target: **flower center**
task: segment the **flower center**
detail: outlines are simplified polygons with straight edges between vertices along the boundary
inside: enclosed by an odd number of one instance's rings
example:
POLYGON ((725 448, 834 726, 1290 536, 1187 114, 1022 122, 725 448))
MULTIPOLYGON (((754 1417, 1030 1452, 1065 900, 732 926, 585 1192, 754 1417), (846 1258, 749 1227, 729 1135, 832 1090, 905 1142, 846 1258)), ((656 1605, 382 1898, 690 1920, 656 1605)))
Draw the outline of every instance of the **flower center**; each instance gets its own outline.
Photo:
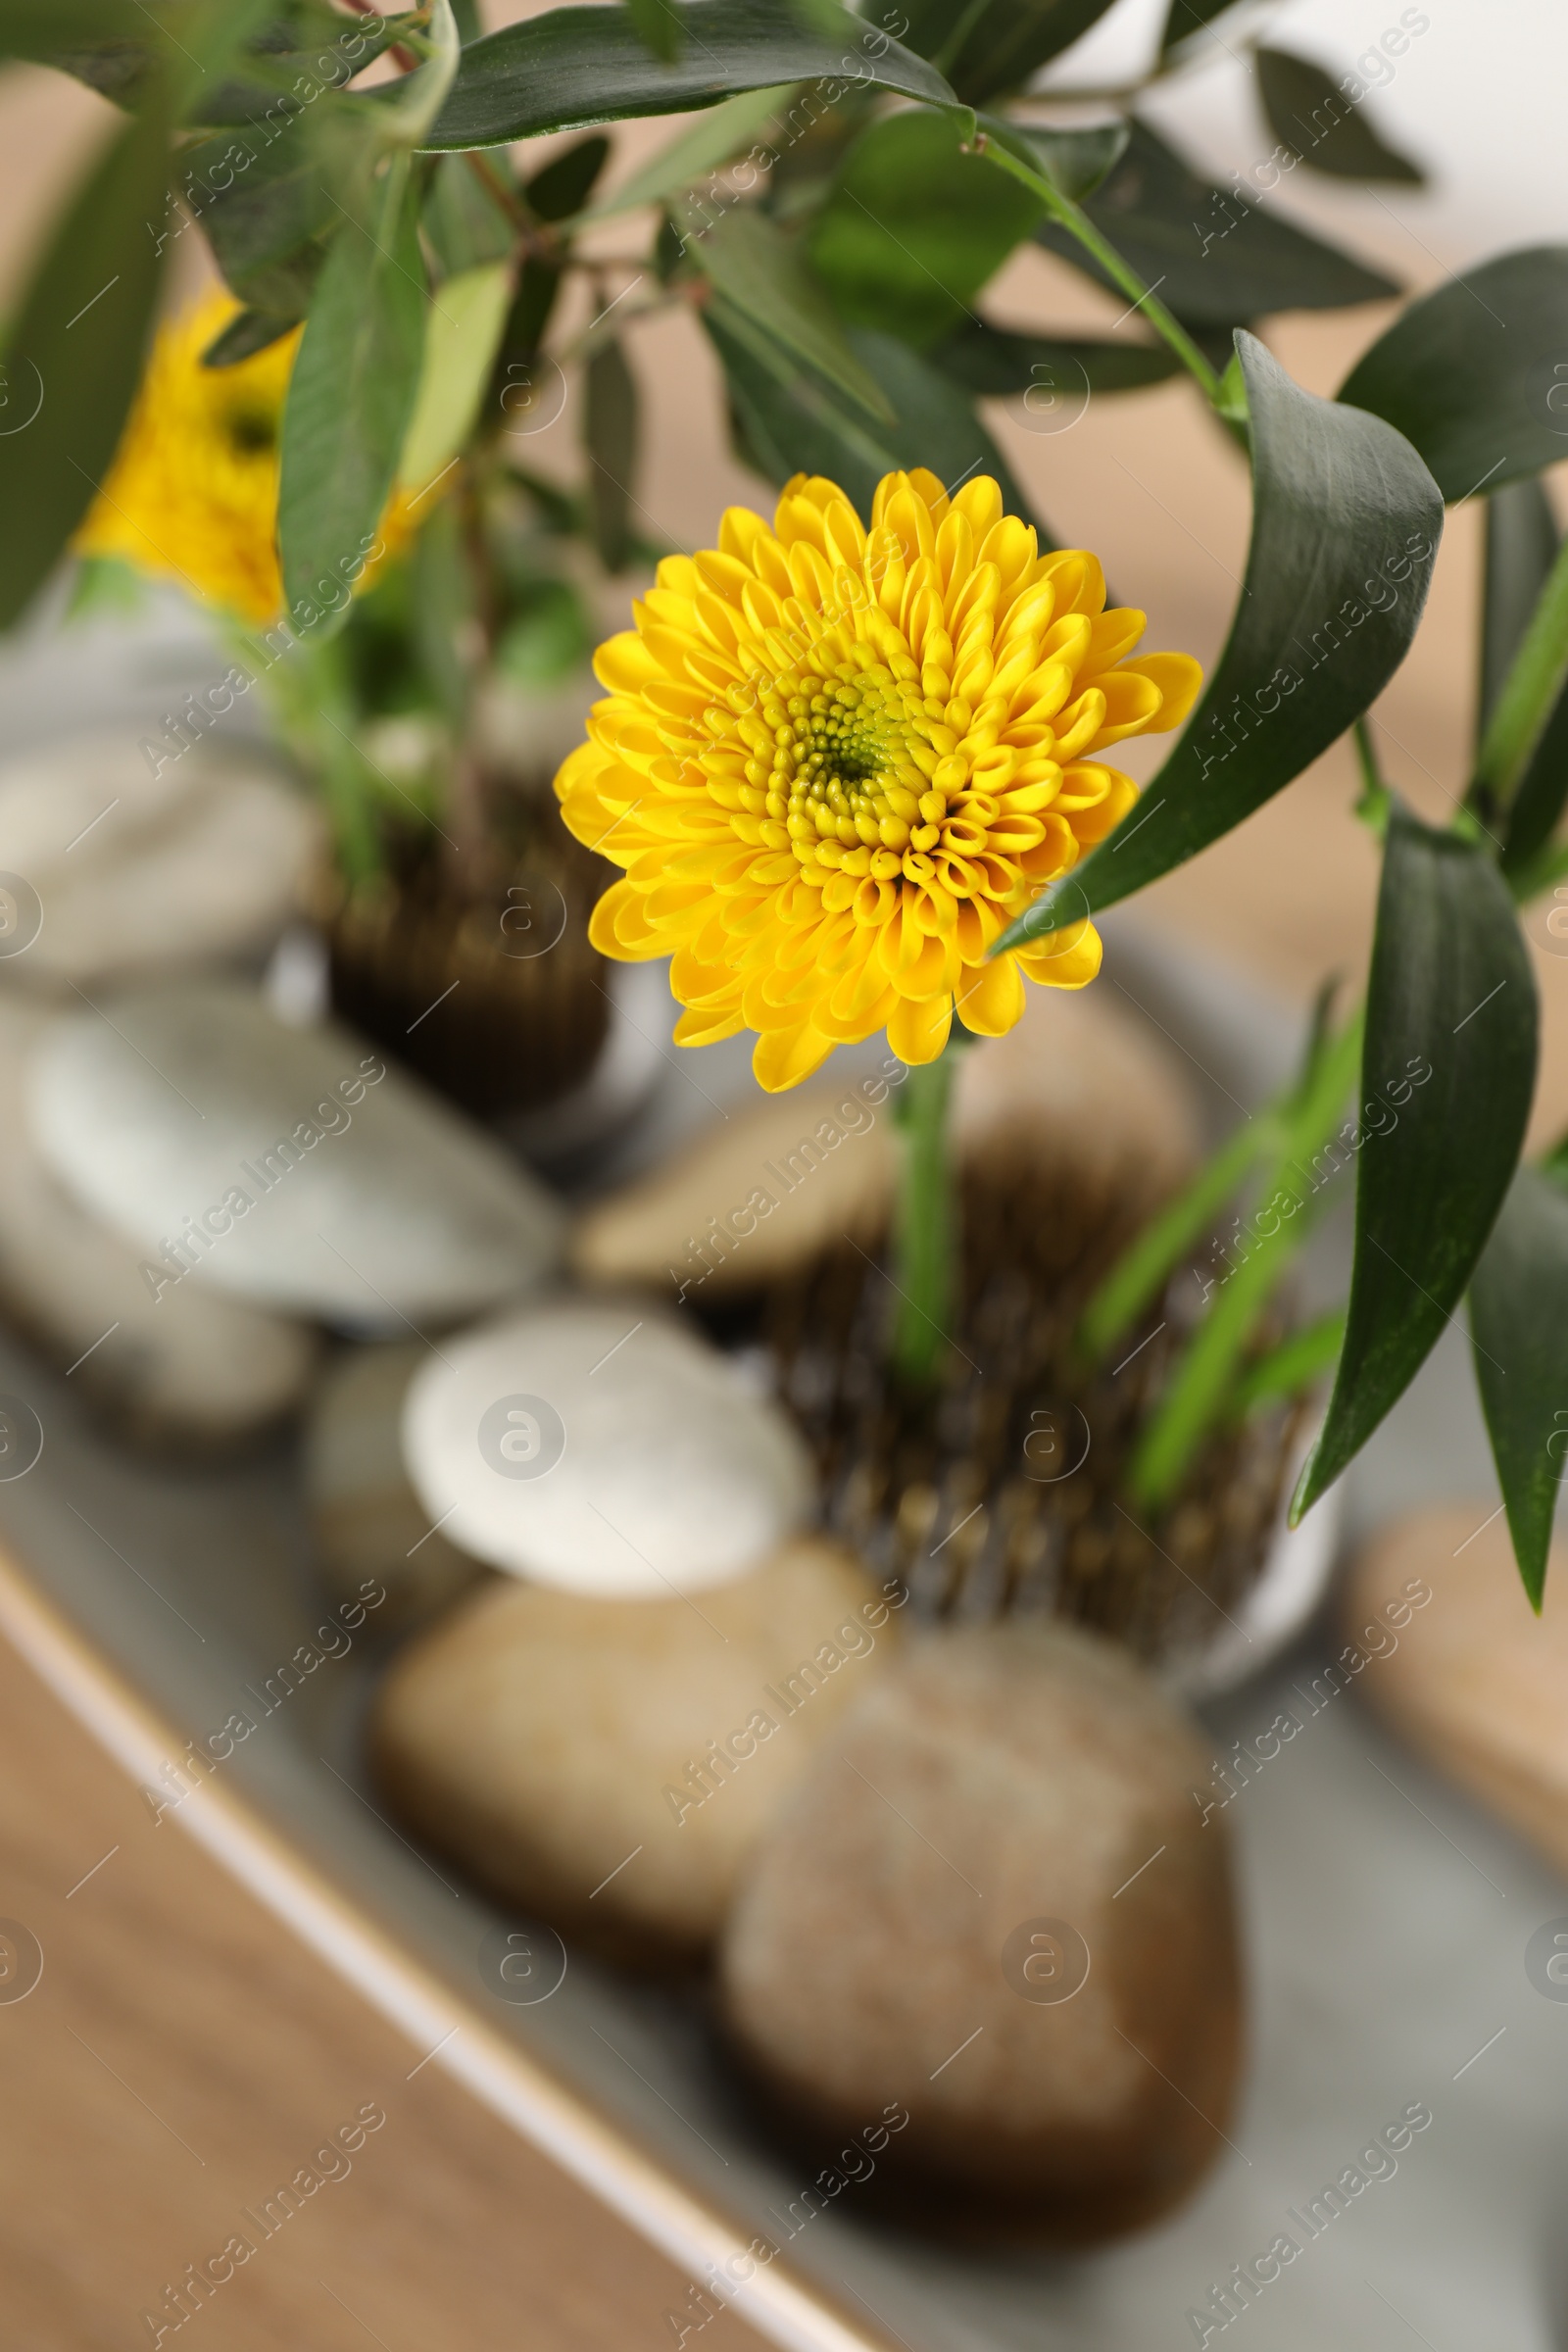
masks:
POLYGON ((905 853, 937 847, 948 797, 930 780, 938 761, 917 682, 901 682, 880 662, 861 666, 843 663, 827 676, 804 669, 781 680, 760 712, 772 736, 771 760, 759 762, 769 817, 785 822, 795 854, 803 864, 843 865, 889 879, 900 870, 905 853))

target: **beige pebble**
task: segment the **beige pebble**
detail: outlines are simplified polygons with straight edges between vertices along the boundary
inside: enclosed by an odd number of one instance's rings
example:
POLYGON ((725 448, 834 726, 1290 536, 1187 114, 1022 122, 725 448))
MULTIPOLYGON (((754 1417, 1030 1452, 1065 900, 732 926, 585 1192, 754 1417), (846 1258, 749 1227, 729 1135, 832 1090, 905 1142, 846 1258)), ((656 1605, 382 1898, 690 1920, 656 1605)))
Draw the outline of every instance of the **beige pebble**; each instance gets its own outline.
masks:
MULTIPOLYGON (((586 1211, 569 1244, 574 1269, 592 1284, 638 1282, 679 1294, 683 1284, 704 1297, 762 1286, 844 1236, 870 1246, 886 1222, 898 1171, 894 1117, 902 1065, 890 1057, 870 1076, 806 1088, 741 1108, 674 1160, 586 1211)), ((959 1061, 953 1120, 958 1155, 999 1171, 1014 1158, 1035 1168, 1077 1167, 1097 1181, 1119 1179, 1152 1204, 1174 1191, 1198 1163, 1198 1120, 1186 1076, 1163 1046, 1098 990, 1076 994, 1030 987, 1026 1012, 1012 1033, 966 1049, 959 1061)))
POLYGON ((1484 1524, 1496 1505, 1480 1501, 1432 1507, 1395 1522, 1362 1550, 1346 1585, 1342 1631, 1365 1661, 1355 1687, 1394 1729, 1439 1770, 1495 1812, 1559 1869, 1568 1872, 1568 1544, 1552 1545, 1540 1619, 1524 1593, 1504 1519, 1484 1524))
POLYGON ((690 1600, 601 1600, 508 1580, 474 1595, 401 1653, 381 1690, 372 1726, 373 1753, 380 1784, 401 1819, 509 1903, 635 1965, 662 1965, 699 1956, 721 1926, 741 1865, 855 1697, 879 1678, 899 1636, 898 1590, 884 1598, 848 1554, 817 1541, 799 1541, 752 1575, 690 1600))

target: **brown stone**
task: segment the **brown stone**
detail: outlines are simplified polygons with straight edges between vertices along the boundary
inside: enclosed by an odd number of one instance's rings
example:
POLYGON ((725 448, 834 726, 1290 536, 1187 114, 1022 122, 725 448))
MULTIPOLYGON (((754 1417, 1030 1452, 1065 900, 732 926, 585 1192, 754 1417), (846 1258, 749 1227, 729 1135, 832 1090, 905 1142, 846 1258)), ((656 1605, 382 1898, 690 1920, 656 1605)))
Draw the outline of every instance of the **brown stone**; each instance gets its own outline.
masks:
POLYGON ((1552 1546, 1541 1618, 1534 1614, 1520 1580, 1504 1519, 1484 1524, 1493 1505, 1479 1501, 1425 1509, 1395 1522, 1361 1551, 1346 1587, 1342 1626, 1363 1666, 1341 1654, 1359 1690, 1388 1723, 1437 1769, 1489 1806, 1558 1868, 1568 1872, 1568 1545, 1552 1546))
POLYGON ((371 1736, 379 1782, 402 1819, 506 1901, 624 1961, 653 1966, 698 1957, 718 1932, 743 1862, 857 1694, 882 1674, 901 1621, 848 1554, 817 1541, 791 1544, 760 1570, 688 1599, 597 1599, 508 1579, 475 1594, 399 1655, 378 1697, 371 1736))
POLYGON ((1150 2221, 1186 2196, 1225 2144, 1241 2060, 1241 1996, 1228 1844, 1217 1815, 1205 1827, 1190 1791, 1208 1770, 1208 1747, 1149 1676, 1112 1645, 1069 1628, 1010 1628, 932 1635, 863 1696, 756 1856, 733 1909, 720 1955, 724 2015, 745 2064, 812 2160, 836 2163, 858 2138, 886 2186, 930 2227, 965 2233, 1080 2245, 1150 2221), (880 2147, 876 2135, 902 2112, 908 2120, 880 2147))

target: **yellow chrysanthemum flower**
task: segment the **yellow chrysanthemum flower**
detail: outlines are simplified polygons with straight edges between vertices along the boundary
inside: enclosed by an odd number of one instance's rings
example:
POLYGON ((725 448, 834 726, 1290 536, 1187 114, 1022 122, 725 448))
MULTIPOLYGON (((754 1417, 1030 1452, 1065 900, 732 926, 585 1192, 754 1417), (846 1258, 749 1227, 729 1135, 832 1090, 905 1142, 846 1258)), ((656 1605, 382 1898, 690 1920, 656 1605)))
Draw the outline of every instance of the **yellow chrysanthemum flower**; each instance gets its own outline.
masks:
POLYGON ((605 955, 627 960, 672 956, 671 988, 684 1007, 675 1042, 695 1046, 755 1029, 754 1070, 771 1092, 806 1079, 835 1046, 886 1030, 892 1051, 908 1063, 931 1061, 946 1046, 954 1010, 973 1033, 1001 1035, 1023 1011, 1022 978, 1076 989, 1099 971, 1102 943, 1087 920, 1018 953, 987 960, 1004 928, 1115 824, 1137 797, 1134 783, 1096 756, 1124 737, 1179 725, 1201 682, 1198 663, 1182 654, 1133 655, 1145 614, 1104 608, 1104 575, 1092 554, 1038 552, 1035 530, 1004 513, 998 483, 979 476, 950 499, 934 475, 922 469, 887 475, 876 492, 870 532, 832 481, 797 475, 780 496, 773 528, 743 508, 724 514, 718 550, 663 560, 634 628, 601 647, 596 671, 609 693, 555 781, 569 830, 627 870, 596 906, 591 937, 605 955))
MULTIPOLYGON (((276 539, 283 409, 300 337, 297 330, 233 368, 206 368, 201 355, 242 308, 226 291, 216 289, 159 330, 110 472, 73 544, 80 555, 118 557, 143 572, 173 579, 200 601, 216 605, 250 625, 264 626, 278 617, 284 601, 276 539)), ((387 555, 408 536, 408 503, 396 492, 380 526, 387 555)), ((357 584, 369 586, 379 566, 371 564, 357 584)))

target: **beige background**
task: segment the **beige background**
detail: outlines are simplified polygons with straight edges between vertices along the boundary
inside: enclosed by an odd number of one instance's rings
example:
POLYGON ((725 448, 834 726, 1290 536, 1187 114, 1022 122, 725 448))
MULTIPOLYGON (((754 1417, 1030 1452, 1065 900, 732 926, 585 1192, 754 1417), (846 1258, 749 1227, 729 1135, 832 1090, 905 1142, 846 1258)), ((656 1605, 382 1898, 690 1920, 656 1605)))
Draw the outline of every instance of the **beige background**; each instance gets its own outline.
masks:
MULTIPOLYGON (((220 2246, 236 2206, 265 2194, 365 2098, 380 2099, 390 2120, 339 2182, 230 2285, 200 2323, 211 2346, 383 2347, 385 2352, 520 2342, 539 2352, 671 2341, 662 2315, 685 2290, 667 2266, 429 2067, 408 2082, 416 2056, 178 1835, 130 1835, 136 1795, 9 1654, 0 1657, 0 1915, 26 1919, 49 1952, 45 1980, 24 2004, 0 2009, 0 2252, 9 2352, 63 2352, 148 2340, 138 2315, 185 2266, 220 2246)), ((1247 544, 1248 503, 1244 466, 1182 382, 1094 406, 1066 430, 1042 435, 1004 408, 992 419, 1012 463, 1060 540, 1093 546, 1123 596, 1149 608, 1152 641, 1214 658, 1226 629, 1247 544)), ((1350 815, 1351 761, 1336 751, 1231 838, 1149 894, 1148 916, 1234 969, 1239 990, 1262 982, 1302 1003, 1328 971, 1362 969, 1376 881, 1374 848, 1350 815)), ((1479 516, 1465 508, 1451 514, 1431 604, 1413 652, 1377 712, 1390 776, 1421 811, 1440 818, 1462 789, 1473 725, 1479 516)), ((638 322, 629 341, 647 402, 648 456, 641 499, 657 526, 683 546, 710 540, 724 502, 760 496, 726 455, 714 366, 691 319, 638 322)), ((0 75, 0 308, 13 300, 27 250, 108 113, 98 101, 46 74, 0 75)), ((1036 255, 1015 264, 986 305, 1001 318, 1091 326, 1116 314, 1071 272, 1036 255)), ((1280 321, 1268 339, 1300 382, 1331 393, 1386 315, 1369 309, 1337 319, 1280 321)), ((1568 1125, 1568 960, 1538 952, 1546 1040, 1537 1133, 1568 1125)), ((570 464, 576 416, 571 402, 538 454, 570 464)), ((1431 282, 1441 266, 1412 234, 1401 266, 1412 283, 1431 282)), ((752 2339, 728 2317, 706 2331, 705 2352, 752 2339)), ((644 124, 619 142, 627 163, 666 133, 644 124)), ((604 233, 607 254, 634 250, 625 225, 604 233)))

